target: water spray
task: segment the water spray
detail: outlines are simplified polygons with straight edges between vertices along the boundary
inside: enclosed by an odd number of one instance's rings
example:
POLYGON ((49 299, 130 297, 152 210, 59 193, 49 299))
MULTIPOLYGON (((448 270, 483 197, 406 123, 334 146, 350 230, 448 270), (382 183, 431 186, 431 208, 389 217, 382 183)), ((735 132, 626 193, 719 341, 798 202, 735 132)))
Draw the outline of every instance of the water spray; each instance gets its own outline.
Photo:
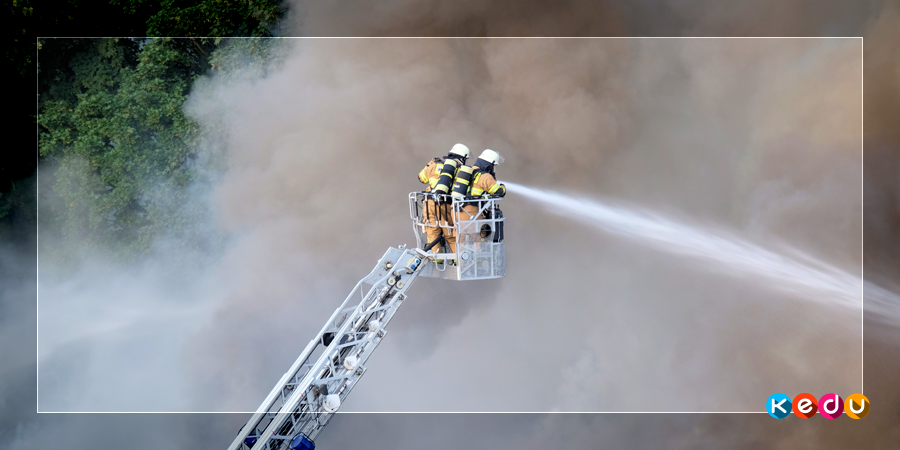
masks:
POLYGON ((796 249, 789 249, 797 258, 792 258, 754 244, 727 231, 688 225, 650 211, 608 205, 591 199, 575 197, 546 190, 532 188, 507 181, 506 185, 513 192, 548 207, 548 211, 571 218, 612 234, 629 238, 664 252, 691 258, 718 272, 738 278, 766 279, 765 287, 796 297, 858 311, 864 294, 866 310, 893 320, 900 319, 900 296, 868 282, 864 283, 861 278, 819 260, 796 249))

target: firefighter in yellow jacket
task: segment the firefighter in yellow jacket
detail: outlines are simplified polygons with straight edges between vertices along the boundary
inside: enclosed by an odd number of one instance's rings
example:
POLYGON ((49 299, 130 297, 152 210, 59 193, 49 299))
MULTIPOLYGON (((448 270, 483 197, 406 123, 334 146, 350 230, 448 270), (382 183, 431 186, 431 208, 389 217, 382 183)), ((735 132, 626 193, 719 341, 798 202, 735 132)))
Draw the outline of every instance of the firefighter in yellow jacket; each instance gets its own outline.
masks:
MULTIPOLYGON (((482 198, 488 196, 495 196, 504 197, 506 193, 506 187, 495 179, 494 167, 505 160, 498 152, 487 148, 481 154, 473 165, 460 168, 457 174, 451 196, 461 199, 466 198, 482 198)), ((474 220, 478 218, 479 207, 476 203, 465 205, 459 214, 459 221, 474 220)), ((480 230, 481 237, 485 239, 491 230, 480 230)))
MULTIPOLYGON (((435 158, 424 167, 418 176, 420 182, 428 185, 426 191, 437 195, 425 201, 424 209, 427 222, 433 226, 425 226, 426 238, 429 244, 443 235, 451 252, 455 253, 456 235, 449 202, 451 190, 458 170, 465 165, 470 153, 468 147, 458 143, 453 146, 445 158, 435 158)), ((435 246, 430 250, 436 253, 441 253, 440 247, 435 246)))

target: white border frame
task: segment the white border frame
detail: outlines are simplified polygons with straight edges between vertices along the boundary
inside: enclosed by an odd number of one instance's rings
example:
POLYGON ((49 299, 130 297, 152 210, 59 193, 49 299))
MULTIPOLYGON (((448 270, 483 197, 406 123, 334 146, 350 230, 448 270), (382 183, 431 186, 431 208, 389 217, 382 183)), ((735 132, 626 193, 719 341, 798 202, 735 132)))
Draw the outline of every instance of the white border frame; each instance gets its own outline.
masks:
MULTIPOLYGON (((689 36, 659 37, 644 36, 640 37, 556 37, 552 36, 542 37, 409 37, 398 36, 386 37, 346 37, 240 37, 223 39, 375 39, 383 40, 402 39, 532 39, 669 39, 859 39, 861 56, 860 74, 861 78, 861 131, 860 142, 861 164, 861 206, 860 210, 861 238, 861 307, 860 318, 861 330, 860 393, 864 395, 864 293, 865 289, 864 266, 864 142, 865 137, 864 126, 865 111, 864 106, 864 36, 801 36, 791 37, 787 36, 773 37, 769 36, 749 37, 693 37, 689 36)), ((255 411, 175 411, 167 412, 115 411, 40 411, 39 402, 39 254, 40 195, 39 168, 40 148, 38 143, 36 159, 37 164, 36 175, 36 294, 36 414, 254 414, 255 411)), ((625 411, 550 411, 545 412, 531 411, 459 412, 398 412, 376 411, 369 412, 353 411, 337 411, 344 414, 767 414, 767 411, 661 411, 647 412, 625 411)), ((100 37, 51 37, 37 36, 35 40, 37 49, 36 64, 39 64, 39 39, 92 39, 115 38, 110 36, 100 37)), ((35 92, 39 90, 39 76, 36 71, 35 92)), ((36 95, 36 112, 40 116, 39 99, 36 95)), ((40 125, 36 120, 36 137, 39 137, 40 125)), ((191 37, 167 37, 173 39, 188 39, 191 37)), ((117 38, 131 38, 121 36, 117 38)), ((166 37, 152 38, 161 39, 166 37)))

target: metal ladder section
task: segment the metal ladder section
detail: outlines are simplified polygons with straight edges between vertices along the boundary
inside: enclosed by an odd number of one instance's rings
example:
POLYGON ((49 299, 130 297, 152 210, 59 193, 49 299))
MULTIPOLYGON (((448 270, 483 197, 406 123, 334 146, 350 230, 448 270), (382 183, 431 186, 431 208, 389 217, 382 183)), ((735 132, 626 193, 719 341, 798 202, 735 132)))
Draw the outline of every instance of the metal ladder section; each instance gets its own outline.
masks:
POLYGON ((228 450, 263 450, 288 449, 293 439, 302 434, 312 441, 330 420, 341 404, 366 370, 365 362, 386 334, 385 328, 406 297, 406 292, 420 274, 421 267, 429 263, 430 254, 426 254, 420 249, 406 249, 405 245, 397 248, 389 248, 369 275, 361 280, 280 380, 230 445, 228 450))

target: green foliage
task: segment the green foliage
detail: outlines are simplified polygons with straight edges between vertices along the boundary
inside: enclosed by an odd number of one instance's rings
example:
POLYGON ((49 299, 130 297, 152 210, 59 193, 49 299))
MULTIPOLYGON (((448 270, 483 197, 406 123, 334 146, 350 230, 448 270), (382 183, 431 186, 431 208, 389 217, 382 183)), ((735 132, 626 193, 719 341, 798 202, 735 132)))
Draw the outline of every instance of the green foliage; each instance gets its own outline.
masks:
MULTIPOLYGON (((35 177, 25 179, 13 182, 10 191, 6 193, 0 193, 0 219, 11 219, 18 222, 25 227, 33 230, 36 222, 36 211, 34 207, 36 186, 35 185, 35 177)), ((3 236, 4 227, 0 227, 0 236, 3 236)))
MULTIPOLYGON (((35 43, 41 60, 38 72, 39 114, 39 151, 41 162, 41 225, 56 225, 41 230, 61 230, 54 242, 71 244, 76 253, 54 249, 74 256, 85 247, 108 250, 122 258, 135 257, 149 250, 160 236, 201 247, 210 243, 195 224, 204 213, 188 192, 201 175, 198 150, 202 140, 197 125, 185 116, 182 108, 193 83, 211 68, 225 76, 270 70, 276 51, 275 39, 221 39, 233 36, 270 36, 284 12, 278 0, 116 0, 95 3, 76 0, 51 0, 55 10, 46 9, 37 25, 54 23, 63 28, 73 23, 113 24, 114 33, 98 31, 96 35, 188 36, 181 39, 42 39, 35 43), (115 8, 116 19, 110 21, 104 9, 115 8)), ((0 219, 19 206, 6 191, 0 191, 0 219)), ((216 161, 205 160, 202 167, 216 167, 216 161)), ((34 0, 16 0, 14 6, 26 4, 34 0)))
POLYGON ((234 77, 262 77, 280 65, 284 61, 286 47, 280 39, 258 38, 256 39, 223 39, 215 51, 211 53, 208 62, 217 76, 234 77))
MULTIPOLYGON (((41 134, 50 133, 55 146, 68 139, 83 146, 91 139, 98 139, 97 124, 86 134, 81 121, 64 117, 59 113, 81 103, 81 96, 87 95, 85 106, 99 101, 102 84, 113 93, 122 82, 119 71, 124 67, 135 67, 141 50, 139 41, 124 38, 100 49, 89 39, 43 39, 38 43, 37 36, 188 36, 193 38, 172 40, 167 46, 187 59, 189 64, 173 67, 173 77, 189 82, 209 69, 208 59, 219 43, 218 37, 241 36, 272 36, 277 23, 284 14, 280 0, 123 0, 99 1, 70 0, 10 0, 3 11, 10 25, 5 53, 8 69, 27 85, 37 74, 41 114, 49 113, 52 117, 40 127, 41 134), (36 67, 40 52, 40 70, 36 67)), ((19 207, 10 194, 16 183, 33 176, 36 166, 33 152, 25 146, 11 151, 0 163, 0 219, 8 217, 11 210, 19 207)), ((26 89, 14 89, 11 93, 14 105, 7 119, 9 127, 20 130, 34 125, 36 116, 34 93, 26 89)), ((50 150, 42 149, 58 166, 65 156, 55 147, 50 150)), ((105 112, 114 112, 108 104, 105 112)))
POLYGON ((6 15, 13 25, 9 29, 13 41, 8 43, 5 50, 5 54, 7 62, 13 65, 12 69, 18 74, 23 77, 28 73, 28 69, 33 61, 33 52, 29 42, 34 40, 28 38, 27 33, 30 23, 33 19, 34 15, 34 8, 30 0, 13 0, 6 3, 6 15))
MULTIPOLYGON (((147 36, 233 37, 238 36, 270 36, 278 21, 283 17, 284 11, 280 6, 281 0, 161 0, 157 12, 147 20, 147 36)), ((122 5, 127 13, 134 11, 151 2, 147 0, 111 0, 111 3, 122 5)))
MULTIPOLYGON (((39 47, 38 36, 141 36, 145 35, 146 21, 150 14, 145 10, 140 10, 131 15, 123 13, 122 8, 103 1, 67 0, 10 0, 2 11, 5 15, 8 33, 4 49, 7 79, 18 82, 17 88, 7 89, 5 99, 10 106, 4 118, 6 127, 13 130, 35 129, 38 110, 34 91, 30 88, 38 74, 37 68, 39 47)), ((25 196, 12 190, 22 189, 23 183, 36 174, 37 159, 31 146, 15 146, 6 151, 0 165, 0 209, 9 210, 10 214, 0 218, 0 228, 10 225, 13 220, 34 215, 35 204, 26 204, 16 200, 28 198, 34 200, 34 195, 25 196)), ((68 58, 82 50, 73 48, 84 44, 79 40, 67 40, 72 44, 67 47, 55 44, 56 52, 41 51, 40 68, 49 70, 59 66, 68 67, 68 58)), ((38 87, 41 94, 46 92, 46 83, 38 87)))
POLYGON ((91 42, 88 48, 71 58, 68 71, 48 74, 55 80, 41 101, 39 148, 40 155, 55 165, 53 190, 57 197, 55 215, 68 235, 82 239, 91 236, 94 245, 127 243, 126 254, 144 252, 161 232, 177 234, 183 227, 182 218, 172 210, 183 204, 183 189, 194 178, 190 163, 196 154, 192 145, 198 129, 183 113, 181 108, 193 79, 190 59, 167 39, 152 40, 137 51, 134 41, 105 39, 91 42))
POLYGON ((110 36, 145 36, 146 20, 160 7, 149 1, 138 0, 136 5, 127 12, 118 7, 103 1, 67 0, 11 0, 6 3, 5 13, 8 33, 8 39, 4 50, 7 62, 18 75, 28 80, 33 80, 36 51, 36 38, 42 36, 75 36, 79 35, 110 36))

